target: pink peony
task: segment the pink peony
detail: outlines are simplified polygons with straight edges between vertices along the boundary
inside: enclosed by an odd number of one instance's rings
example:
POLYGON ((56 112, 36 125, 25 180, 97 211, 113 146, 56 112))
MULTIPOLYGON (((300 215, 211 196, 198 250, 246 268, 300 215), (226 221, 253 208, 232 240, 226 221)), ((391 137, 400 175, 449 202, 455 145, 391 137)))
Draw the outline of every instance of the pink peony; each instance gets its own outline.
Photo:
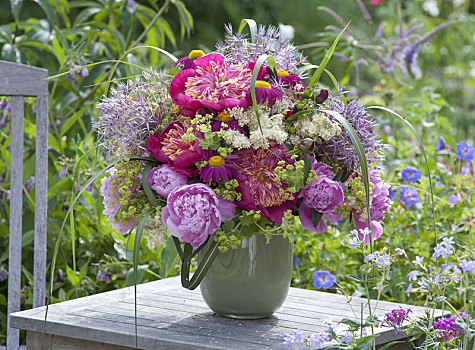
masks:
POLYGON ((182 239, 182 241, 189 243, 195 248, 203 244, 211 234, 213 234, 220 227, 222 219, 222 215, 219 209, 219 200, 214 191, 209 187, 202 183, 195 183, 176 188, 169 193, 167 200, 167 204, 162 211, 162 221, 167 227, 172 235, 182 239))
POLYGON ((187 69, 180 72, 174 77, 170 85, 170 96, 176 104, 184 108, 181 114, 190 115, 189 111, 194 112, 203 107, 208 107, 219 111, 228 108, 232 108, 237 106, 244 107, 248 105, 246 98, 246 92, 250 85, 252 73, 250 70, 240 65, 232 65, 220 54, 212 53, 193 60, 196 69, 187 69))
POLYGON ((177 172, 172 169, 167 165, 161 165, 161 166, 152 168, 147 178, 147 182, 150 188, 156 191, 162 197, 166 198, 172 190, 176 188, 186 184, 188 177, 185 175, 177 172))
POLYGON ((202 159, 199 144, 199 140, 189 141, 183 138, 183 136, 191 125, 178 121, 173 121, 167 125, 161 133, 157 132, 150 135, 146 142, 146 148, 155 158, 161 162, 168 163, 170 168, 189 177, 198 175, 198 170, 194 165, 195 162, 202 159))

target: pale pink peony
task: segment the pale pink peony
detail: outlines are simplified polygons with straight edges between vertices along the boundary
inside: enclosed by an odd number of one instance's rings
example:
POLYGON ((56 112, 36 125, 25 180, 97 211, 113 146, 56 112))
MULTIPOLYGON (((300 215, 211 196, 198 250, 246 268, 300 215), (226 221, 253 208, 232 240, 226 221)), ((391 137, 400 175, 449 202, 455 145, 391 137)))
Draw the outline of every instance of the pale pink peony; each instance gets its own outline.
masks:
POLYGON ((208 186, 202 183, 195 183, 176 188, 169 193, 167 200, 167 204, 162 211, 162 221, 167 227, 172 235, 182 239, 182 241, 189 243, 195 248, 203 244, 211 234, 213 234, 221 226, 222 216, 219 207, 219 200, 214 191, 208 186))
POLYGON ((147 182, 150 188, 156 191, 162 197, 166 198, 172 190, 176 188, 186 184, 188 178, 186 175, 179 173, 175 171, 165 164, 158 167, 152 168, 147 178, 147 182))

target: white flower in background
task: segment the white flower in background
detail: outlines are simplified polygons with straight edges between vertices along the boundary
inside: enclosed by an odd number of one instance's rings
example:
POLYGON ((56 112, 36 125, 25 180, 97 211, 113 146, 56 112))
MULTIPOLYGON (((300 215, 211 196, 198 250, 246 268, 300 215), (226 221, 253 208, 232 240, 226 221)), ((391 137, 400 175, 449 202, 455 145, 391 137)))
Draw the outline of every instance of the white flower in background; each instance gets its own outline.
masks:
POLYGON ((453 2, 454 6, 458 7, 463 5, 465 1, 466 0, 453 0, 453 2))
POLYGON ((279 26, 278 26, 284 38, 289 41, 293 40, 295 35, 295 28, 291 25, 286 25, 282 23, 279 23, 279 26))
POLYGON ((428 0, 426 1, 425 1, 422 7, 424 11, 428 12, 432 17, 438 17, 440 12, 436 0, 428 0))

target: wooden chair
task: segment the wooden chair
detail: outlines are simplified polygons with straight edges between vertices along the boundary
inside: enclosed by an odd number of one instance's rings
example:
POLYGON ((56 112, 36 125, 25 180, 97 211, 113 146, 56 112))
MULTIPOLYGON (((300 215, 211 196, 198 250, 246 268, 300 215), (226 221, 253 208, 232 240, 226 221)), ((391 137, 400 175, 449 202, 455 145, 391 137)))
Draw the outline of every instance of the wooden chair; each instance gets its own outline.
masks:
POLYGON ((9 245, 8 305, 7 312, 8 317, 7 326, 7 350, 15 350, 19 348, 19 330, 10 327, 10 313, 20 311, 21 285, 22 221, 23 171, 24 97, 37 97, 36 128, 36 160, 35 183, 35 224, 34 247, 34 274, 33 307, 43 306, 45 302, 46 278, 46 252, 48 168, 48 93, 47 70, 9 62, 0 61, 0 96, 11 96, 12 113, 11 146, 11 187, 9 245))

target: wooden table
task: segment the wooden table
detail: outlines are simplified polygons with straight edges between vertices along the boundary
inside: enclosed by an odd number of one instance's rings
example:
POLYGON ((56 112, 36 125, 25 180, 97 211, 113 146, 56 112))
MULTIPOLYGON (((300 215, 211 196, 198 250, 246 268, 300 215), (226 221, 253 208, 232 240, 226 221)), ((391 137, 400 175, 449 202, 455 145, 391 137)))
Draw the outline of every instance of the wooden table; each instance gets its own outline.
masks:
MULTIPOLYGON (((215 315, 204 302, 198 289, 194 291, 183 289, 178 278, 174 277, 137 286, 137 297, 138 349, 247 349, 283 349, 283 335, 299 329, 312 333, 328 330, 329 321, 335 329, 342 318, 360 319, 361 304, 367 305, 366 299, 353 298, 350 304, 342 295, 292 288, 284 305, 273 317, 257 320, 234 320, 215 315)), ((135 349, 134 288, 130 287, 56 304, 50 305, 46 324, 44 320, 46 307, 17 312, 11 315, 12 327, 27 330, 27 349, 40 350, 39 344, 43 327, 45 332, 43 350, 113 349, 122 350, 135 349)), ((377 344, 383 344, 402 337, 389 328, 379 328, 374 331, 380 334, 377 338, 377 344)), ((387 311, 398 308, 399 304, 384 302, 377 303, 376 314, 382 319, 387 311)), ((412 316, 424 314, 424 308, 405 305, 413 310, 412 316)), ((397 349, 409 348, 399 345, 397 349)), ((364 311, 365 317, 367 310, 366 305, 364 311)))

